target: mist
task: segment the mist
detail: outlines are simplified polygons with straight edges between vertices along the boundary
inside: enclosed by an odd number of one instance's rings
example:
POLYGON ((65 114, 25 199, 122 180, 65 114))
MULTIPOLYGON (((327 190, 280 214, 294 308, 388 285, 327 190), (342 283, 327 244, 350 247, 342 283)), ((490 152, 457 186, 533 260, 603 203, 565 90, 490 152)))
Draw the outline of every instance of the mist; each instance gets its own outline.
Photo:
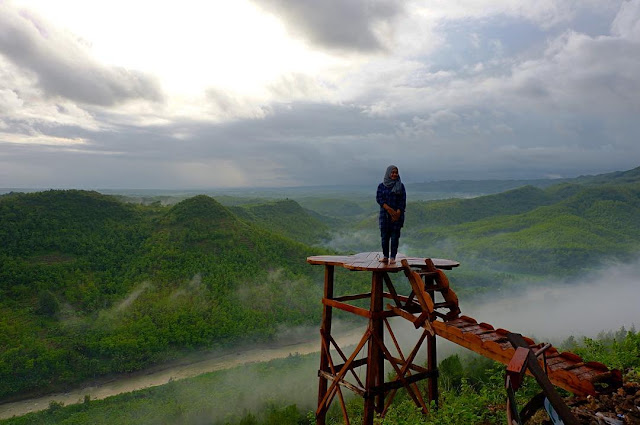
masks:
MULTIPOLYGON (((477 297, 469 296, 460 298, 460 307, 463 314, 482 322, 514 332, 556 340, 574 336, 594 337, 603 332, 619 330, 623 326, 627 328, 640 325, 640 258, 633 262, 624 264, 611 263, 584 276, 570 280, 550 277, 546 281, 533 283, 517 282, 513 286, 521 289, 511 291, 501 288, 499 298, 491 298, 499 295, 485 294, 477 297)), ((378 231, 356 231, 356 232, 336 234, 326 246, 336 249, 340 252, 349 251, 356 252, 379 249, 378 231)), ((399 251, 408 255, 421 256, 430 252, 451 251, 451 246, 445 247, 419 248, 405 242, 401 237, 399 251)), ((457 290, 455 277, 451 276, 450 281, 453 291, 457 290)), ((452 245, 454 241, 447 241, 442 243, 452 245)))
MULTIPOLYGON (((551 281, 530 286, 518 293, 499 299, 477 303, 460 301, 461 312, 479 321, 529 336, 553 340, 564 339, 570 336, 579 336, 594 337, 600 333, 640 325, 640 260, 629 264, 614 264, 593 273, 591 278, 561 284, 551 281)), ((451 282, 454 289, 455 282, 451 282)))

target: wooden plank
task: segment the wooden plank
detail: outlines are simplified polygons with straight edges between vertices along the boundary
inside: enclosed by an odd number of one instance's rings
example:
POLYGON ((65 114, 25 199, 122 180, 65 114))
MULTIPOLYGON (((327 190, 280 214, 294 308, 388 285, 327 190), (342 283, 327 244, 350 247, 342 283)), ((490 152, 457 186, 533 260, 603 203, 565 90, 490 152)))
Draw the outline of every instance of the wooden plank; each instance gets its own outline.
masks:
MULTIPOLYGON (((540 366, 537 359, 531 350, 528 350, 528 361, 527 367, 538 383, 542 388, 546 396, 549 400, 560 417, 566 425, 579 425, 579 423, 573 415, 571 411, 557 392, 540 366)), ((523 348, 528 348, 528 342, 520 334, 511 334, 507 337, 514 347, 523 348)))
POLYGON ((523 376, 526 370, 527 364, 528 359, 529 349, 518 347, 515 352, 513 356, 509 362, 506 369, 507 374, 510 376, 510 381, 512 386, 515 391, 521 386, 523 376))
MULTIPOLYGON (((367 364, 368 359, 366 357, 364 358, 358 359, 351 362, 350 367, 352 370, 358 367, 360 367, 367 364)), ((339 373, 345 365, 345 363, 341 364, 334 366, 339 373)))
MULTIPOLYGON (((347 361, 347 357, 344 354, 342 350, 337 343, 330 334, 328 337, 331 343, 342 359, 345 363, 347 361)), ((354 371, 354 366, 350 366, 350 370, 354 378, 361 387, 363 386, 363 385, 357 374, 354 371)), ((335 372, 334 368, 331 372, 335 372)))
POLYGON ((349 256, 312 256, 307 258, 307 263, 314 265, 321 265, 342 266, 345 262, 349 261, 349 256))
MULTIPOLYGON (((338 384, 343 386, 360 395, 360 396, 364 396, 365 392, 365 390, 364 389, 359 387, 344 380, 339 380, 338 384)), ((329 373, 319 370, 318 372, 319 376, 323 377, 325 379, 333 381, 336 380, 336 376, 335 376, 330 373, 329 373)))
MULTIPOLYGON (((407 384, 412 384, 417 382, 428 378, 437 377, 437 372, 425 371, 405 377, 404 380, 407 384)), ((394 389, 398 389, 403 387, 404 385, 402 381, 389 381, 391 382, 384 383, 382 387, 374 388, 372 392, 387 392, 394 389)))
POLYGON ((371 312, 368 310, 348 304, 329 299, 324 298, 321 302, 325 305, 355 314, 367 318, 371 318, 371 312))
MULTIPOLYGON (((418 365, 411 363, 409 364, 408 365, 408 369, 414 371, 422 373, 423 372, 428 372, 428 369, 418 365)), ((394 357, 389 358, 391 359, 386 359, 391 362, 395 362, 399 366, 403 367, 407 364, 406 360, 401 359, 394 357)))
MULTIPOLYGON (((337 393, 338 394, 341 407, 343 413, 343 417, 346 425, 350 425, 348 414, 345 401, 341 390, 339 384, 338 386, 334 386, 332 382, 333 388, 329 391, 333 391, 326 403, 327 409, 330 404, 333 396, 337 393)), ((336 371, 331 357, 330 352, 329 346, 325 344, 322 348, 326 351, 329 362, 330 369, 332 374, 335 375, 336 371)), ((323 339, 323 344, 325 341, 323 339)))
POLYGON ((346 295, 344 296, 334 297, 333 300, 338 301, 344 302, 345 301, 350 301, 360 299, 369 298, 371 295, 371 293, 361 293, 363 294, 346 295))

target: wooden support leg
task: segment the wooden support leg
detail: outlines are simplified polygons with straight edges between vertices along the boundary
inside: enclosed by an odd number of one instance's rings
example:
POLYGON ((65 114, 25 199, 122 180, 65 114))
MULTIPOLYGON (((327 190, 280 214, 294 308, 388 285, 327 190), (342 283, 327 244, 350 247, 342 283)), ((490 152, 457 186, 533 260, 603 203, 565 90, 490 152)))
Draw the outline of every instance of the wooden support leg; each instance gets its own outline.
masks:
MULTIPOLYGON (((330 342, 329 338, 331 333, 332 307, 323 303, 323 308, 321 328, 321 347, 330 347, 330 342)), ((324 298, 329 299, 333 298, 334 273, 334 266, 330 265, 325 265, 324 293, 324 298)), ((329 350, 321 350, 320 355, 320 371, 325 372, 330 372, 329 350)), ((319 408, 327 392, 327 380, 321 373, 319 379, 318 404, 319 408)), ((325 425, 326 415, 327 408, 322 408, 317 415, 316 420, 317 425, 325 425)))
MULTIPOLYGON (((437 372, 437 361, 436 338, 435 334, 433 335, 427 335, 427 349, 428 353, 427 364, 427 369, 431 372, 437 372)), ((438 373, 434 373, 428 380, 428 396, 429 402, 434 401, 437 408, 438 398, 438 373)))
POLYGON ((374 343, 375 339, 382 341, 384 340, 384 325, 383 321, 378 314, 383 311, 383 273, 378 272, 374 272, 372 279, 371 303, 370 310, 373 316, 369 322, 369 328, 371 332, 376 337, 370 337, 368 344, 368 360, 366 382, 366 388, 367 392, 365 395, 364 406, 363 425, 372 425, 375 413, 382 413, 384 406, 384 393, 372 394, 369 392, 376 387, 381 388, 384 381, 384 356, 378 344, 374 343))
POLYGON ((545 395, 562 420, 565 425, 579 425, 578 421, 573 414, 571 410, 560 396, 540 365, 537 358, 524 339, 521 334, 512 333, 508 333, 507 338, 514 347, 517 355, 518 348, 526 348, 527 360, 526 365, 529 371, 536 380, 542 389, 545 395))

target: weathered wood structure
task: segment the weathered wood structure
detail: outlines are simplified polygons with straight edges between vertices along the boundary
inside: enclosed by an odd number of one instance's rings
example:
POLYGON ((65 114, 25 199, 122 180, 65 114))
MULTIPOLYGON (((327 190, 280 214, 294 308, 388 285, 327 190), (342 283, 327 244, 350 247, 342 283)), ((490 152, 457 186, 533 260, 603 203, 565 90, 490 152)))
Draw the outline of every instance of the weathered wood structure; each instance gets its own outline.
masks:
MULTIPOLYGON (((317 424, 324 425, 326 413, 337 395, 346 425, 350 423, 342 390, 347 388, 364 398, 363 424, 371 425, 376 414, 384 416, 398 389, 404 388, 419 408, 426 413, 430 401, 438 401, 436 335, 504 364, 508 365, 514 357, 523 356, 508 339, 509 332, 461 315, 457 298, 443 270, 450 270, 460 264, 452 260, 409 257, 400 256, 395 264, 380 263, 381 253, 367 252, 349 256, 314 256, 306 258, 308 263, 325 267, 320 357, 318 403, 316 412, 317 424), (352 353, 348 357, 331 335, 332 313, 334 308, 368 319, 368 326, 352 353), (371 272, 371 292, 361 294, 334 296, 334 278, 336 265, 349 270, 371 272), (408 354, 403 353, 389 321, 392 317, 401 317, 411 322, 416 329, 422 329, 417 341, 408 354), (406 295, 397 292, 389 274, 401 272, 409 280, 410 293, 406 295), (416 358, 426 340, 427 367, 416 364, 416 358), (385 363, 395 372, 395 378, 385 383, 385 363), (393 354, 385 340, 385 328, 398 355, 393 354), (417 383, 427 379, 426 401, 417 383), (356 305, 359 300, 369 300, 369 309, 356 305), (366 366, 364 381, 357 371, 366 366), (337 362, 332 355, 332 349, 340 357, 337 362)), ((584 395, 610 391, 621 385, 621 373, 597 362, 585 362, 573 353, 561 353, 550 345, 537 344, 529 338, 521 337, 530 350, 544 350, 544 368, 549 382, 576 394, 584 395)), ((529 361, 527 373, 539 370, 529 361)))

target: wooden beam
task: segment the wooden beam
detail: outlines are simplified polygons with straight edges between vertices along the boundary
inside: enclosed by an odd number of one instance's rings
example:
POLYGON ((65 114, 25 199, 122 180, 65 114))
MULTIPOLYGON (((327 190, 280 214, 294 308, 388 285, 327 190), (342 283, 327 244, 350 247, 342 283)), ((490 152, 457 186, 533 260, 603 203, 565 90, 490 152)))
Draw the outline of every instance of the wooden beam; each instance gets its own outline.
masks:
POLYGON ((367 318, 371 318, 372 314, 370 310, 368 310, 348 304, 330 299, 325 298, 321 301, 324 305, 339 309, 354 314, 367 318))
POLYGON ((547 376, 542 369, 534 353, 529 349, 529 345, 520 334, 510 333, 506 336, 515 348, 525 348, 528 350, 527 363, 527 367, 538 383, 554 408, 562 420, 567 425, 580 425, 567 405, 557 392, 547 376))
MULTIPOLYGON (((365 393, 364 389, 348 382, 349 381, 342 380, 338 381, 338 384, 343 386, 358 394, 362 397, 364 397, 365 393)), ((328 380, 332 381, 336 380, 336 376, 333 375, 329 373, 322 371, 318 371, 319 376, 321 376, 328 380)))

